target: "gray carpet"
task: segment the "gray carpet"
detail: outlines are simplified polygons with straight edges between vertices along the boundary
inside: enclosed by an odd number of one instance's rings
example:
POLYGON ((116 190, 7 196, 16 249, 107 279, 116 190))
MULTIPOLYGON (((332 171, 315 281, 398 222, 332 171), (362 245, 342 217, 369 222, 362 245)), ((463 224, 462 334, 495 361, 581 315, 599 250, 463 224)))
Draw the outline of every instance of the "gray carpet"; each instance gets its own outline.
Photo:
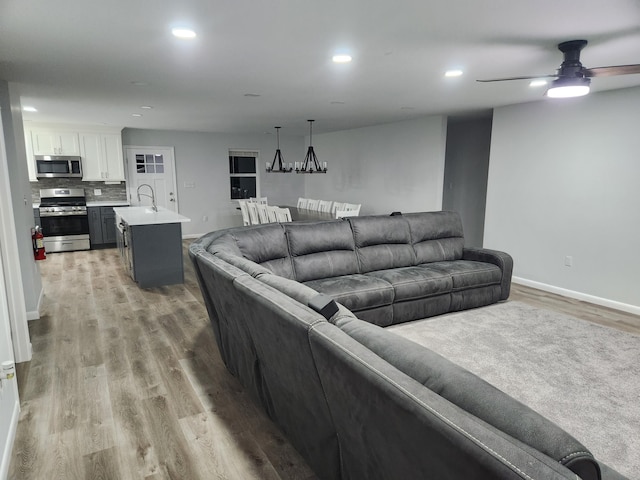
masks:
POLYGON ((550 311, 535 308, 519 302, 512 301, 491 306, 388 327, 390 331, 428 347, 471 371, 555 422, 579 440, 601 461, 632 479, 640 479, 640 337, 550 311))

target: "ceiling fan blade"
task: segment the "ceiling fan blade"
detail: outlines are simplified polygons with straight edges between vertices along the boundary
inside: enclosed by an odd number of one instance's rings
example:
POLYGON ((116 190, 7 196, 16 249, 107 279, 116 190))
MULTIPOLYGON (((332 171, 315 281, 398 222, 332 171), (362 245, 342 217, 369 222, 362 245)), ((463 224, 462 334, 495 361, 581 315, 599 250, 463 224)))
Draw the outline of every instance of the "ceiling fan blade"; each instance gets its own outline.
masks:
POLYGON ((509 81, 516 80, 529 80, 547 78, 556 78, 558 75, 537 75, 535 76, 530 76, 512 77, 508 78, 490 79, 479 79, 475 81, 480 82, 484 82, 482 83, 491 82, 509 81))
POLYGON ((586 77, 602 77, 622 75, 631 74, 640 74, 640 64, 634 64, 632 65, 625 65, 615 66, 599 67, 588 69, 584 69, 584 73, 586 77))

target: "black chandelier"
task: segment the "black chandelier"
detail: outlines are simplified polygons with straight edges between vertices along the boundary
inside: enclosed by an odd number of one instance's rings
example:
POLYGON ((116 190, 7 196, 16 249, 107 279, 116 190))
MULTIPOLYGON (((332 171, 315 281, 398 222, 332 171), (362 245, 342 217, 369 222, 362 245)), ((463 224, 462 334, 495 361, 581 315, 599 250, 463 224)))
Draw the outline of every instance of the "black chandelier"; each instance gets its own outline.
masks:
POLYGON ((284 164, 280 148, 279 141, 279 132, 280 126, 276 126, 277 140, 277 149, 275 153, 274 158, 271 164, 272 165, 266 164, 266 171, 270 173, 290 173, 293 171, 293 167, 290 162, 288 168, 284 164), (277 169, 276 166, 276 161, 277 163, 277 169))
POLYGON ((309 145, 306 156, 304 161, 300 167, 298 166, 298 162, 296 162, 296 167, 295 169, 296 173, 327 173, 327 162, 323 162, 323 165, 321 166, 318 160, 312 145, 312 125, 315 120, 308 120, 309 124, 310 132, 310 140, 309 145))

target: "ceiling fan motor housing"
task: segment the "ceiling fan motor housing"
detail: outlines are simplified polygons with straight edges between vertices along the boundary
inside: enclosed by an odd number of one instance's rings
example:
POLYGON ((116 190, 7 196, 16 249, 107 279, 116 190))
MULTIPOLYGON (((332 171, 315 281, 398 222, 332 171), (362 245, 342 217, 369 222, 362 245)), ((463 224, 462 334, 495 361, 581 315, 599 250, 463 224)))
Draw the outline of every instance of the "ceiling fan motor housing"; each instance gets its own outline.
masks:
POLYGON ((583 65, 580 61, 580 51, 589 43, 585 40, 573 40, 558 44, 558 48, 564 55, 564 60, 557 72, 557 77, 571 77, 584 78, 585 76, 583 65))

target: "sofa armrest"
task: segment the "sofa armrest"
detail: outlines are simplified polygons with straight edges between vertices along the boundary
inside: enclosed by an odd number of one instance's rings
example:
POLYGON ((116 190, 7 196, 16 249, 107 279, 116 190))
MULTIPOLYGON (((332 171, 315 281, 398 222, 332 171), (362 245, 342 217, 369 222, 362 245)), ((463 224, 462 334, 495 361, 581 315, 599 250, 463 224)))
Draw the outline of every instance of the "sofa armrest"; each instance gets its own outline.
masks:
POLYGON ((505 300, 509 297, 513 265, 513 259, 509 254, 500 251, 482 248, 463 248, 463 260, 467 260, 490 263, 499 267, 502 271, 501 290, 500 300, 505 300))

